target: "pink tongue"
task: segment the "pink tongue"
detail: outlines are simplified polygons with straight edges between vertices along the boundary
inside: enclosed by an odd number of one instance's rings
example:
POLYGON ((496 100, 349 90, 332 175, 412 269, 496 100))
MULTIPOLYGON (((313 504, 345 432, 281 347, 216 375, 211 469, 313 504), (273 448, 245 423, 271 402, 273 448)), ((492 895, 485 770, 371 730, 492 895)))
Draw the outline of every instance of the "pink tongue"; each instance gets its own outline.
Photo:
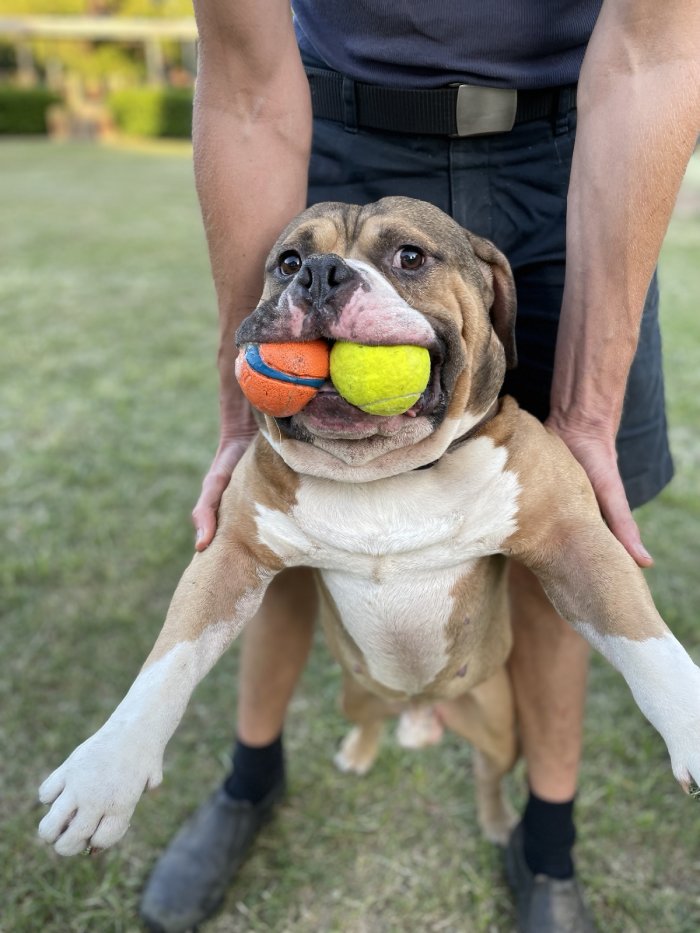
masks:
POLYGON ((332 433, 368 436, 378 434, 389 436, 397 432, 405 424, 404 415, 382 416, 366 413, 352 405, 336 393, 326 393, 321 391, 311 400, 296 417, 301 419, 311 427, 319 429, 319 433, 332 433))

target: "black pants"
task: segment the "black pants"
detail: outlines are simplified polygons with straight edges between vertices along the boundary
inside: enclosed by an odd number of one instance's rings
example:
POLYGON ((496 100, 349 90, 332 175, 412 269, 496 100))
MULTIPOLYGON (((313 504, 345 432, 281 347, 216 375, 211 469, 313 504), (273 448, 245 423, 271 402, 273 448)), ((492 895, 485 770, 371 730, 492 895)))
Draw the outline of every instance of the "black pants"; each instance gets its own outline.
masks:
MULTIPOLYGON (((309 204, 327 200, 364 204, 389 195, 404 195, 432 202, 474 233, 492 240, 510 261, 515 277, 518 302, 517 334, 518 368, 508 374, 505 387, 524 407, 542 420, 547 417, 556 337, 564 285, 566 200, 576 126, 576 110, 564 110, 553 117, 519 124, 509 133, 460 139, 358 130, 332 121, 316 119, 309 182, 309 204)), ((654 276, 646 301, 638 349, 629 377, 622 420, 617 440, 620 470, 631 507, 639 506, 654 497, 672 478, 673 466, 668 446, 658 316, 658 287, 654 276)))

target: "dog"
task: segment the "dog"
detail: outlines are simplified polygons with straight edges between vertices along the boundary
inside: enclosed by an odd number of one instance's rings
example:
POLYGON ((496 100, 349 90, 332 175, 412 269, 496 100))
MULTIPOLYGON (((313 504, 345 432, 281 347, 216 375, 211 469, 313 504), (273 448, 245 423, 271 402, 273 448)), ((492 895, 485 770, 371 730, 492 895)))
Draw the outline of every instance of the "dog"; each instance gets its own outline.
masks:
POLYGON ((325 339, 382 345, 411 344, 427 348, 431 361, 430 382, 416 404, 403 415, 368 415, 343 400, 328 381, 299 414, 283 418, 258 415, 260 432, 236 468, 221 503, 218 530, 210 547, 194 556, 174 594, 163 629, 135 682, 110 718, 41 785, 40 800, 53 805, 40 824, 40 836, 64 856, 111 846, 123 836, 142 792, 161 783, 163 753, 195 687, 255 613, 272 578, 285 567, 315 567, 323 605, 322 622, 331 651, 343 669, 344 709, 354 725, 336 757, 342 769, 363 773, 373 763, 383 719, 402 713, 400 733, 410 746, 435 740, 446 725, 475 745, 478 816, 488 838, 503 841, 513 820, 500 785, 516 756, 513 702, 505 665, 511 645, 506 584, 507 558, 517 559, 536 574, 558 612, 622 673, 642 711, 666 741, 675 777, 687 791, 700 777, 700 671, 660 618, 638 567, 605 525, 587 477, 560 439, 500 392, 506 369, 516 363, 514 282, 506 259, 492 244, 466 231, 434 206, 407 198, 388 198, 368 206, 325 203, 306 210, 285 229, 269 255, 261 302, 238 329, 238 344, 325 339))

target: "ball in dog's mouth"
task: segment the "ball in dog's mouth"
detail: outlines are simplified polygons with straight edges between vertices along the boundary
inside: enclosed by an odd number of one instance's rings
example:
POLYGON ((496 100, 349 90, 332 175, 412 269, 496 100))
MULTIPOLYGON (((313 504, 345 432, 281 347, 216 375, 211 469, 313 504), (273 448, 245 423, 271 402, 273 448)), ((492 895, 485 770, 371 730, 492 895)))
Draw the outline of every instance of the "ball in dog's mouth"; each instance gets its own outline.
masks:
POLYGON ((341 396, 331 381, 327 379, 314 397, 299 413, 288 419, 277 419, 284 432, 296 436, 296 427, 320 437, 353 440, 376 436, 394 436, 415 419, 424 416, 437 416, 444 407, 444 395, 441 379, 442 362, 440 356, 431 353, 431 364, 428 384, 416 402, 405 412, 389 416, 368 413, 353 405, 341 396))
POLYGON ((370 414, 385 416, 403 414, 413 407, 427 387, 430 377, 430 353, 425 347, 409 344, 389 345, 370 345, 347 341, 336 341, 330 352, 330 379, 340 395, 353 405, 370 414))
MULTIPOLYGON (((252 404, 264 413, 274 417, 283 433, 293 437, 309 433, 317 436, 350 440, 369 438, 373 436, 393 436, 417 418, 431 415, 439 420, 439 412, 445 408, 442 381, 443 350, 438 343, 429 348, 409 346, 410 361, 422 360, 422 353, 428 357, 423 364, 428 373, 417 386, 414 379, 409 387, 414 397, 423 384, 427 382, 414 403, 404 411, 385 413, 367 412, 367 406, 359 407, 342 396, 332 381, 332 374, 320 385, 311 389, 282 382, 279 389, 308 392, 308 395, 285 410, 278 403, 279 392, 273 393, 273 404, 268 404, 267 394, 247 392, 247 381, 241 378, 241 359, 245 359, 251 347, 260 347, 263 353, 268 345, 261 341, 258 345, 242 345, 236 373, 242 388, 252 404)), ((385 348, 372 346, 366 348, 368 360, 376 359, 387 368, 391 366, 392 356, 402 349, 401 345, 390 345, 385 348)), ((349 358, 353 364, 357 355, 362 363, 363 345, 358 342, 350 347, 349 358)), ((263 373, 253 373, 258 382, 270 382, 276 374, 267 370, 263 373)), ((326 343, 330 355, 336 341, 316 339, 315 344, 326 343)), ((294 344, 268 344, 273 349, 294 344)), ((400 386, 401 378, 393 382, 400 386)), ((303 351, 305 342, 298 344, 303 351)), ((370 392, 377 388, 370 385, 370 392)), ((342 385, 342 380, 335 380, 342 385)))

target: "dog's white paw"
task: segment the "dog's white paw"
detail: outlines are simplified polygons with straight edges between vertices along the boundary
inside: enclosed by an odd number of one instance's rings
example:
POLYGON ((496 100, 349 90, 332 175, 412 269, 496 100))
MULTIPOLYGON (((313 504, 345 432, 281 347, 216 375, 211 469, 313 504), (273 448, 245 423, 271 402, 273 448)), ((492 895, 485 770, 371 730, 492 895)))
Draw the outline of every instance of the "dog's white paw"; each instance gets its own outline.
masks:
POLYGON ((669 751, 671 759, 671 764, 674 776, 685 792, 697 797, 700 786, 700 753, 687 749, 674 749, 669 744, 669 751))
POLYGON ((694 793, 696 788, 700 786, 700 716, 697 711, 700 706, 700 670, 693 665, 692 676, 679 677, 665 695, 668 699, 668 706, 659 703, 660 710, 653 710, 649 718, 661 734, 667 747, 674 776, 686 793, 694 793))
POLYGON ((404 748, 411 749, 417 749, 437 744, 441 739, 445 728, 432 707, 420 707, 406 710, 401 714, 397 728, 396 734, 399 745, 404 748))
POLYGON ((129 736, 107 724, 72 753, 67 760, 44 781, 39 790, 40 802, 53 805, 39 825, 39 835, 61 855, 68 856, 80 853, 88 847, 103 849, 115 844, 127 831, 132 813, 144 790, 158 785, 162 779, 162 758, 144 754, 143 743, 130 741, 129 736))
POLYGON ((342 742, 339 750, 334 757, 334 763, 341 772, 362 775, 366 774, 372 766, 376 758, 378 750, 379 732, 373 728, 363 728, 355 726, 351 729, 342 742))

